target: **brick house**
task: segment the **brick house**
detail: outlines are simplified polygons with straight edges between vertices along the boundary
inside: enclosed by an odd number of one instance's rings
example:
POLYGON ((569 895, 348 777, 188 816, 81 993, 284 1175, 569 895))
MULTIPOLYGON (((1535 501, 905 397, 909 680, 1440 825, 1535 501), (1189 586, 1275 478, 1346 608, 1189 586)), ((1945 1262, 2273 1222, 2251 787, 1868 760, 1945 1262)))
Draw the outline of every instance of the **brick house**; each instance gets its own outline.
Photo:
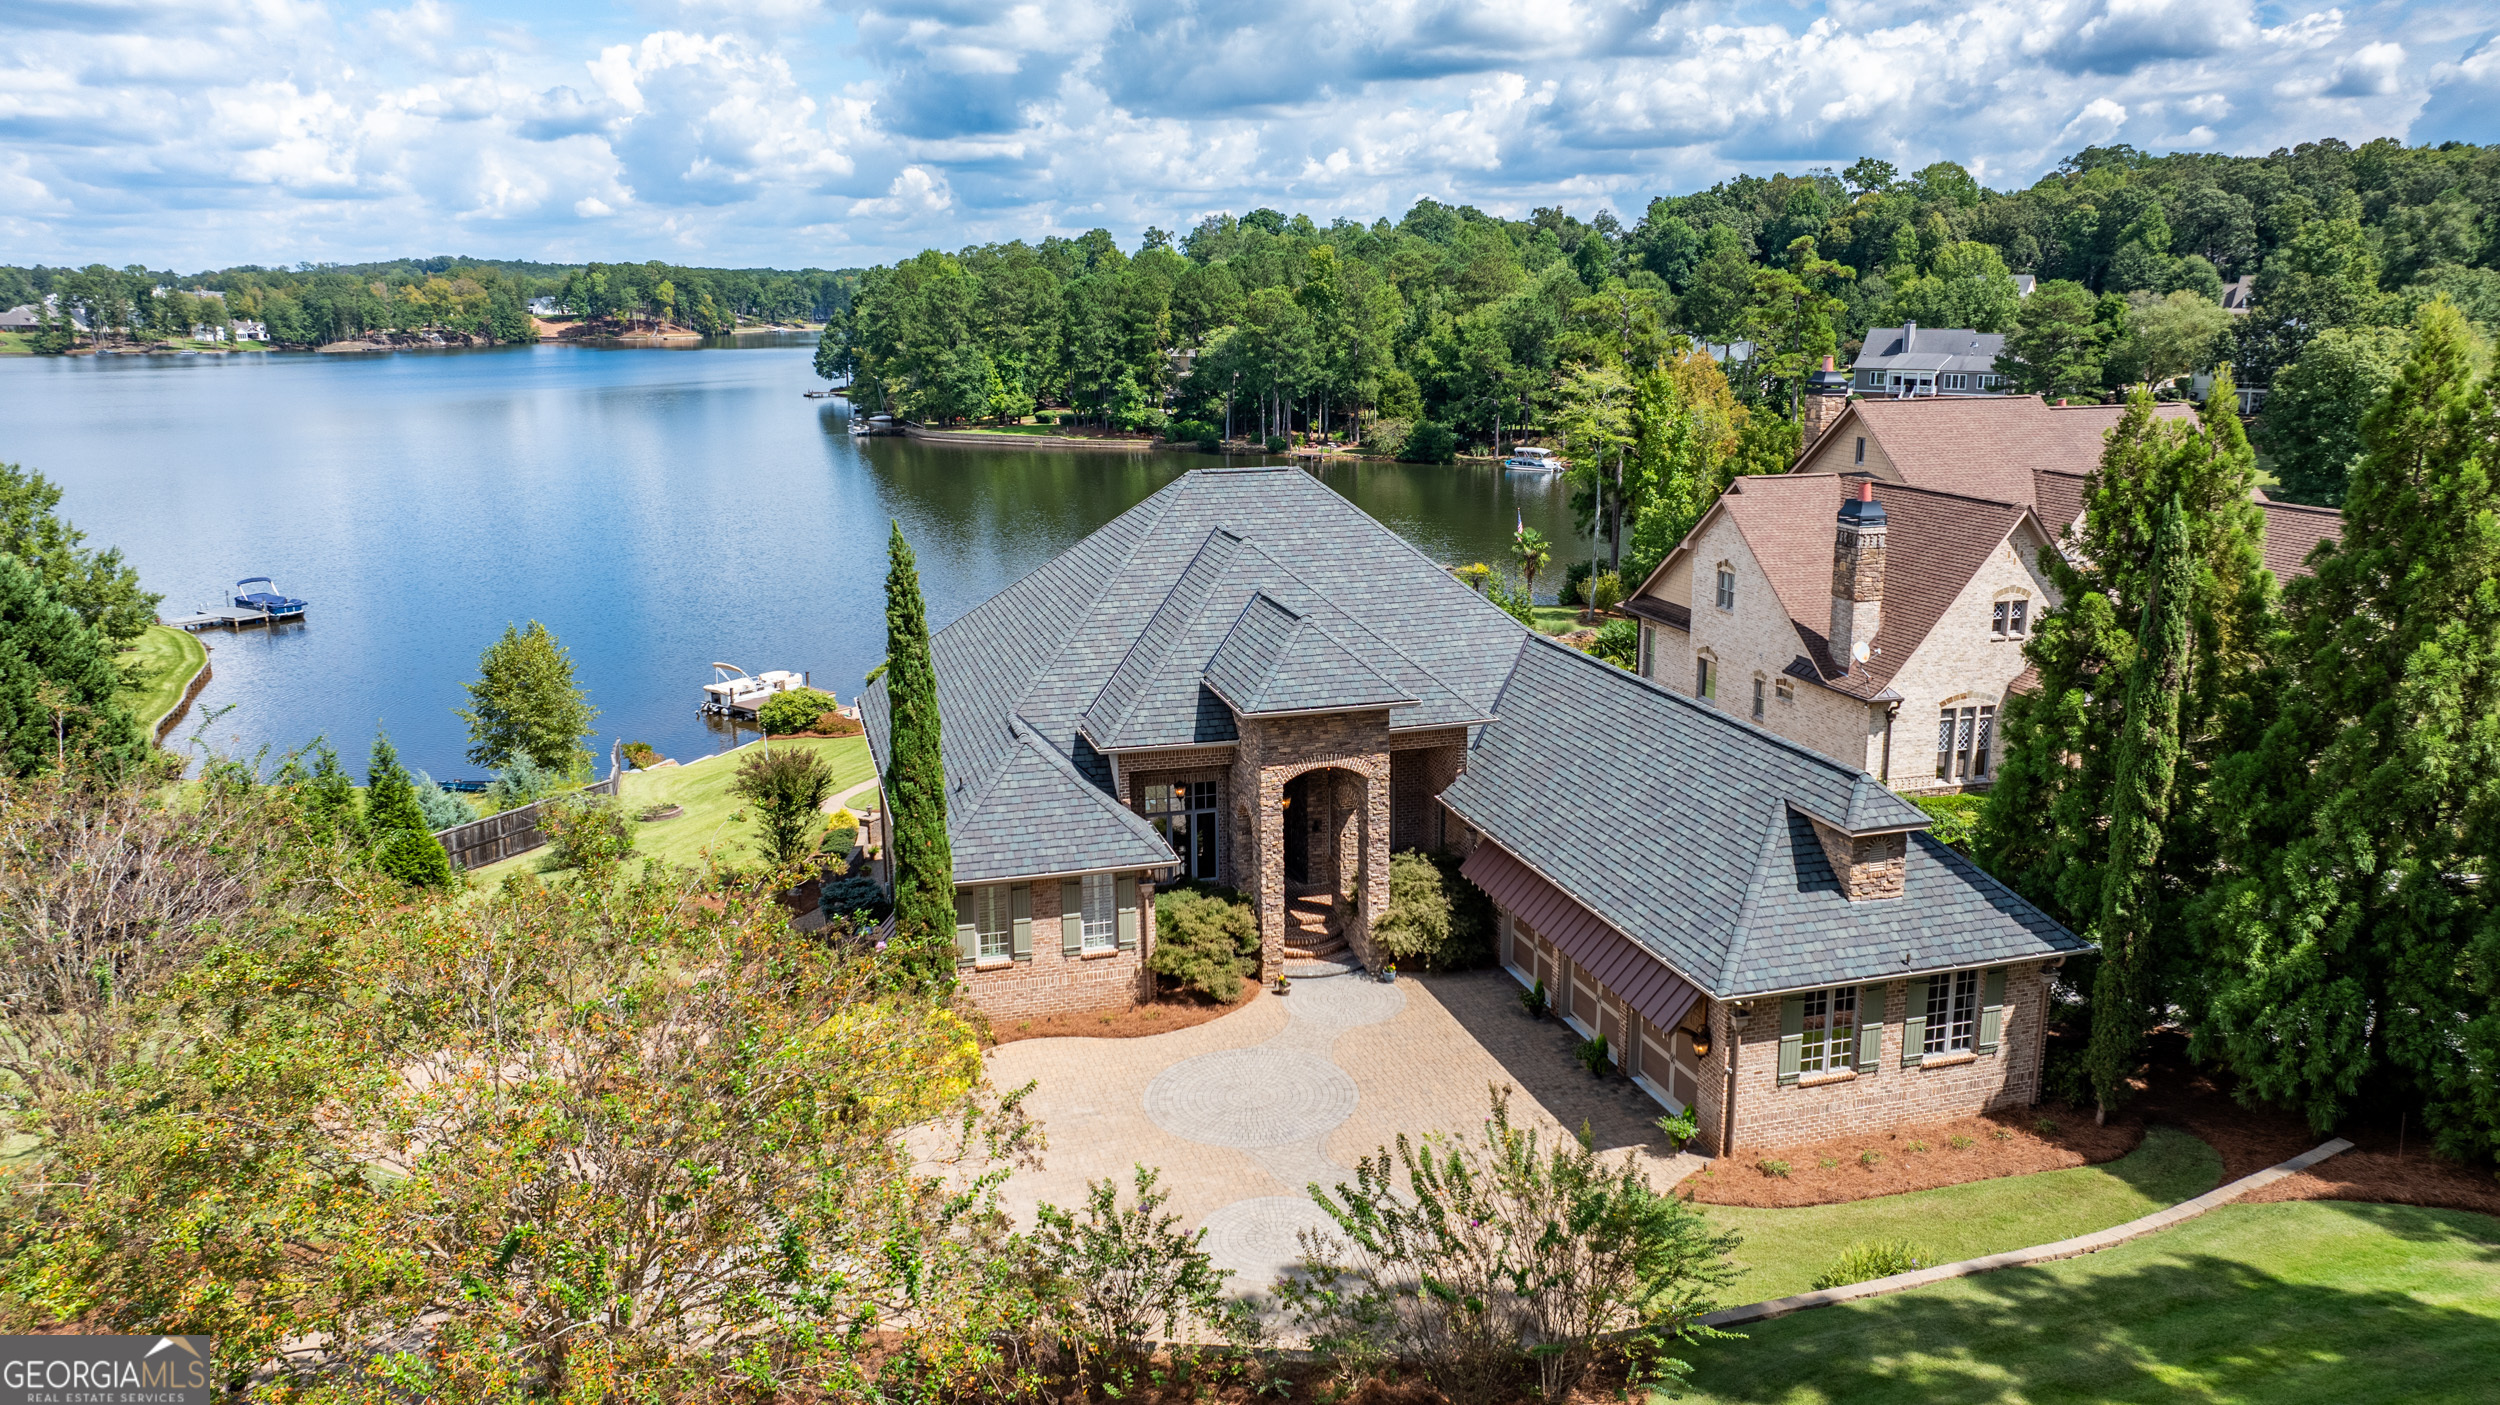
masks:
MULTIPOLYGON (((1764 728, 1528 632, 1364 513, 1298 469, 1260 467, 1189 473, 933 637, 959 898, 959 961, 972 999, 996 1018, 1124 1005, 1148 993, 1154 888, 1178 875, 1239 888, 1259 915, 1263 980, 1298 962, 1297 974, 1379 966, 1370 927, 1386 906, 1392 850, 1450 847, 1497 905, 1502 963, 1522 982, 1545 981, 1560 1016, 1608 1042, 1622 1068, 1668 1109, 1695 1108, 1706 1147, 1774 1146, 1884 1122, 1961 1115, 2036 1098, 2048 970, 2084 943, 1926 835, 1927 817, 1864 774, 1764 728)), ((888 719, 881 685, 863 701, 871 748, 883 768, 888 719)))

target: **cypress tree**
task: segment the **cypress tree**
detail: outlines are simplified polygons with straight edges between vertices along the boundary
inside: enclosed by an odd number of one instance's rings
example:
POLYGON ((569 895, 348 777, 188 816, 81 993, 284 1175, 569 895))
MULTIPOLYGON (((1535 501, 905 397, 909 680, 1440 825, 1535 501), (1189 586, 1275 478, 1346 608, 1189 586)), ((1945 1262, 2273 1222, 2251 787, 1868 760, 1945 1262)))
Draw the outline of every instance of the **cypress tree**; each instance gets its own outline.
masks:
MULTIPOLYGON (((2039 686, 2008 699, 2002 716, 2005 751, 1974 848, 1988 870, 2077 929, 2087 929, 2101 914, 2128 688, 2139 654, 2137 632, 2161 571, 2159 539, 2173 503, 2183 516, 2187 536, 2191 645, 2178 723, 2177 792, 2182 799, 2162 828, 2145 931, 2174 931, 2186 894, 2201 887, 2215 860, 2216 839, 2203 802, 2204 779, 2216 759, 2246 744, 2256 732, 2254 697, 2272 588, 2262 563, 2263 515, 2250 497, 2255 470, 2228 376, 2222 376, 2191 425, 2161 421, 2149 396, 2135 396, 2087 484, 2077 563, 2044 547, 2038 562, 2062 599, 2024 647, 2039 686)), ((2168 980, 2155 967, 2180 954, 2173 951, 2141 967, 2157 1000, 2168 980)))
POLYGON ((888 649, 884 682, 887 691, 889 764, 882 783, 892 818, 890 843, 894 878, 894 933, 888 945, 911 980, 941 990, 952 983, 955 960, 955 898, 947 820, 938 695, 926 617, 913 553, 896 523, 890 535, 887 592, 888 649))
POLYGON ((2495 485, 2496 385, 2476 382, 2474 338, 2456 309, 2440 299, 2421 310, 2412 351, 2387 397, 2364 418, 2364 454, 2351 473, 2341 540, 2315 558, 2315 574, 2288 591, 2281 711, 2263 736, 2224 768, 2216 784, 2237 816, 2226 850, 2230 875, 2200 905, 2213 984, 2197 1030, 2199 1052, 2222 1055, 2258 1096, 2299 1107, 2320 1130, 2330 1127, 2367 1092, 2418 1106, 2439 1147, 2455 1156, 2500 1157, 2500 728, 2500 485, 2495 485))
POLYGON ((2101 953, 2094 980, 2088 1066, 2098 1104, 2097 1121, 2122 1100, 2138 1055, 2148 1005, 2144 963, 2151 940, 2152 890, 2180 754, 2179 722, 2191 659, 2195 572, 2184 515, 2174 500, 2168 507, 2156 545, 2156 574, 2143 606, 2115 756, 2107 869, 2100 886, 2101 904, 2093 932, 2101 953))
POLYGON ((142 761, 148 750, 146 739, 117 697, 120 680, 108 643, 67 605, 57 600, 39 577, 14 555, 0 552, 0 744, 7 773, 21 776, 69 765, 127 766, 142 761))
POLYGON ((386 734, 377 734, 369 762, 365 820, 375 866, 403 882, 423 888, 446 888, 452 885, 452 871, 448 856, 429 828, 410 773, 399 762, 386 734))

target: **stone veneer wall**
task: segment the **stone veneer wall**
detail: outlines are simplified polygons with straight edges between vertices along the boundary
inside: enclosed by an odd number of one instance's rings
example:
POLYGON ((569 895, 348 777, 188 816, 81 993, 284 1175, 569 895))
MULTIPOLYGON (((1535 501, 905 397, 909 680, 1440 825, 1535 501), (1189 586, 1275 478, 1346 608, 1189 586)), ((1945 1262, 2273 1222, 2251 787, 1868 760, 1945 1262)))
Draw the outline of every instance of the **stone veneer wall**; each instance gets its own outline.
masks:
POLYGON ((1437 796, 1456 780, 1465 765, 1466 728, 1458 727, 1406 734, 1392 734, 1390 761, 1391 820, 1390 843, 1392 850, 1440 848, 1444 839, 1437 796))
POLYGON ((1346 914, 1342 930, 1356 958, 1369 969, 1378 967, 1369 923, 1387 905, 1390 814, 1390 743, 1387 710, 1294 717, 1241 718, 1229 785, 1236 813, 1233 829, 1248 841, 1235 851, 1245 856, 1241 885, 1255 902, 1262 938, 1261 979, 1272 980, 1281 970, 1285 931, 1283 794, 1286 783, 1305 771, 1332 767, 1351 772, 1363 782, 1357 831, 1366 842, 1357 910, 1346 914))
POLYGON ((1783 1087, 1776 1082, 1781 999, 1755 999, 1747 1016, 1737 1017, 1731 1004, 1714 1010, 1714 1048, 1704 1070, 1704 1127, 1715 1134, 1727 1080, 1724 1055, 1733 1051, 1736 1063, 1734 1153, 1765 1151, 1906 1125, 1937 1122, 2035 1102, 2039 1091, 2048 980, 2038 960, 2006 966, 2005 1002, 1997 1052, 1906 1068, 1901 1062, 1908 982, 1888 983, 1881 1057, 1873 1073, 1846 1072, 1783 1087))
POLYGON ((1031 883, 1032 953, 1029 959, 985 961, 960 972, 974 1003, 996 1024, 1066 1013, 1123 1010, 1152 997, 1152 977, 1146 964, 1155 940, 1152 883, 1139 881, 1139 939, 1135 948, 1072 957, 1064 955, 1060 878, 1048 878, 1031 883))

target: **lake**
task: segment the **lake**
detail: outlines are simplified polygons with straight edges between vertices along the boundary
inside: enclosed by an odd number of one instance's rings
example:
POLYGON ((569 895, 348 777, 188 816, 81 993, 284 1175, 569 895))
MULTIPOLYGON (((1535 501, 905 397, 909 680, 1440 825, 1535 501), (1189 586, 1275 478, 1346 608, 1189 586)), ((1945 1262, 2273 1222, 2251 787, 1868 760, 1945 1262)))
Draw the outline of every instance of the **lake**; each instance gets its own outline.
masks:
MULTIPOLYGON (((214 676, 181 734, 221 708, 205 739, 228 754, 287 750, 325 733, 359 771, 375 728, 386 728, 408 763, 443 778, 484 776, 465 759, 464 684, 505 624, 541 620, 568 646, 599 715, 595 751, 622 737, 684 759, 735 744, 733 732, 697 713, 712 661, 800 671, 849 702, 884 651, 882 592, 888 522, 897 521, 916 550, 932 623, 940 627, 1189 469, 1221 461, 1193 453, 961 450, 849 435, 847 401, 810 401, 812 338, 782 337, 674 350, 549 345, 397 354, 11 358, 0 362, 0 455, 62 485, 62 511, 98 545, 120 546, 170 616, 224 604, 236 578, 264 574, 311 606, 301 627, 206 633, 214 676)), ((1318 475, 1439 561, 1499 561, 1520 517, 1561 545, 1572 537, 1566 487, 1489 468, 1361 464, 1318 475)))

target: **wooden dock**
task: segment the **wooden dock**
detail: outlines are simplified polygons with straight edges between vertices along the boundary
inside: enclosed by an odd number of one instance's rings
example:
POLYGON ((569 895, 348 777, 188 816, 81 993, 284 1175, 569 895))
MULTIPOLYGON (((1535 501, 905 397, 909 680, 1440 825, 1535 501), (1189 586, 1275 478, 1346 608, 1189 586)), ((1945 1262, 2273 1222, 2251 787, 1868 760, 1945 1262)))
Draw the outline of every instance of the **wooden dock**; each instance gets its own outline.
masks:
POLYGON ((212 627, 233 629, 302 620, 302 612, 280 615, 259 609, 221 608, 162 620, 167 625, 195 633, 212 627))

